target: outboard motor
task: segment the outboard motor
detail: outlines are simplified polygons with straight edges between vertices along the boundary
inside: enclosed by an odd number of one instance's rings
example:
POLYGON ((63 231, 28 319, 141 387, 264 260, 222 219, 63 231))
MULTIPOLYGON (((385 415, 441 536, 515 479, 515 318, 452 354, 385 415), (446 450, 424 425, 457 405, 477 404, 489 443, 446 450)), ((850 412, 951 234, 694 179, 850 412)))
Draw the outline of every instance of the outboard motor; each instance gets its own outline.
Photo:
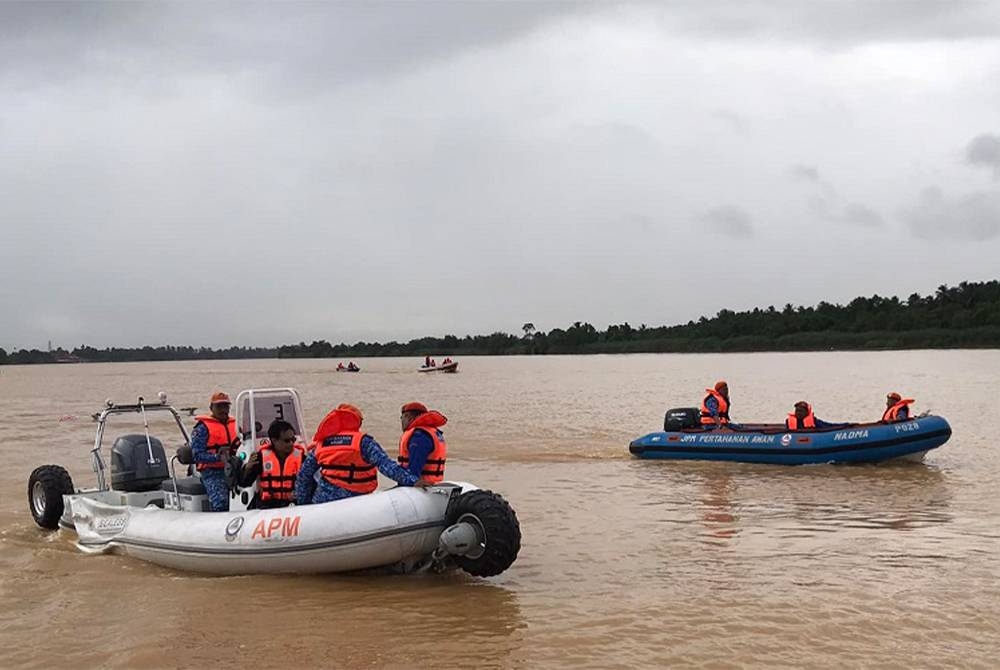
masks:
POLYGON ((676 431, 686 429, 698 428, 700 425, 700 410, 697 408, 675 408, 667 411, 664 420, 664 431, 676 431))
POLYGON ((130 434, 117 438, 111 450, 111 485, 114 490, 130 492, 139 492, 159 489, 162 481, 169 478, 168 463, 162 443, 156 437, 149 437, 149 444, 144 434, 130 434))

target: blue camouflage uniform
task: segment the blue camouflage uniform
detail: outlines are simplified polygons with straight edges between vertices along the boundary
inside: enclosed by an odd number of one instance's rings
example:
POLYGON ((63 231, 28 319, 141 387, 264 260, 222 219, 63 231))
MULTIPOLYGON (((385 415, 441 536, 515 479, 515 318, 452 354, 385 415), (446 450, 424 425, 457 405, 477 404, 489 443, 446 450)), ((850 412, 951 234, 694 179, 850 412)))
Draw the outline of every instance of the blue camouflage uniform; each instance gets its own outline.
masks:
MULTIPOLYGON (((347 490, 332 484, 323 477, 314 453, 310 452, 306 457, 299 471, 295 486, 295 500, 297 505, 322 503, 365 494, 347 490)), ((419 475, 415 476, 389 457, 382 447, 369 435, 365 435, 360 444, 361 455, 364 460, 375 467, 386 476, 403 486, 412 486, 419 479, 419 475)))
MULTIPOLYGON (((229 491, 225 479, 225 471, 221 468, 214 468, 200 470, 201 480, 209 499, 210 508, 213 512, 229 510, 229 491)), ((191 432, 191 446, 194 463, 218 463, 222 461, 217 453, 210 453, 207 448, 207 442, 209 434, 208 429, 203 423, 199 422, 191 432)))
MULTIPOLYGON (((714 419, 719 417, 719 402, 713 395, 708 394, 705 400, 705 407, 708 411, 711 417, 714 419)), ((730 419, 728 424, 725 424, 731 429, 741 428, 739 424, 734 422, 730 419)), ((707 424, 706 427, 710 428, 714 428, 715 426, 711 424, 707 424)))

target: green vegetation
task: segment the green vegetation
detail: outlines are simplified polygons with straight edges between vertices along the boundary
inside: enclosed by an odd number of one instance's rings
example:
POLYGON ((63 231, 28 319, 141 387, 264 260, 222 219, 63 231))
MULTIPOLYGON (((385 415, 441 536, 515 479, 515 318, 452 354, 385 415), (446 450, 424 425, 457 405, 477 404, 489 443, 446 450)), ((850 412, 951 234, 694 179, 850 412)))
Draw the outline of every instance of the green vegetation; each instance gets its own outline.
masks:
POLYGON ((260 358, 337 358, 385 356, 468 355, 672 352, 728 352, 951 348, 1000 348, 1000 280, 978 283, 963 282, 956 287, 940 286, 934 295, 924 297, 914 293, 904 301, 894 297, 859 297, 844 306, 822 302, 814 307, 757 308, 741 313, 723 309, 714 317, 673 326, 633 328, 629 323, 611 325, 602 332, 589 323, 577 322, 565 329, 557 328, 547 332, 538 331, 532 322, 522 325, 523 336, 499 332, 490 335, 426 337, 407 342, 332 344, 324 340, 272 348, 233 347, 219 350, 188 347, 158 347, 95 349, 86 345, 69 352, 60 349, 52 352, 18 350, 9 354, 0 348, 0 364, 100 361, 143 361, 260 358))

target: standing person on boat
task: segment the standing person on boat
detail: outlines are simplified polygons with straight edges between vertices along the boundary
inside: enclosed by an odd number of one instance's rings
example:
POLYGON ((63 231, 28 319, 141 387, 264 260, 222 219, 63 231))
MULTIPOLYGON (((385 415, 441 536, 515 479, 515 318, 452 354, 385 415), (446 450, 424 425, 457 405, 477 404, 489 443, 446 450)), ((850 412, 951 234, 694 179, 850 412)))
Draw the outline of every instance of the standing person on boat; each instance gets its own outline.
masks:
POLYGON ((267 509, 284 507, 293 502, 296 478, 305 457, 305 450, 301 445, 295 444, 296 438, 293 426, 288 421, 276 420, 268 427, 268 438, 249 458, 240 476, 240 486, 249 488, 256 480, 258 484, 258 492, 251 506, 261 509, 267 509))
POLYGON ((707 394, 703 400, 700 411, 700 418, 702 426, 719 428, 730 423, 729 411, 730 407, 729 391, 727 381, 721 380, 715 384, 713 389, 706 389, 707 394))
POLYGON ((413 475, 389 457, 375 439, 360 430, 364 418, 360 409, 350 404, 341 404, 327 415, 320 424, 314 437, 312 450, 306 457, 299 472, 295 487, 296 504, 322 503, 374 492, 377 488, 377 470, 402 486, 426 487, 430 482, 413 475))
POLYGON ((196 416, 197 423, 192 431, 190 441, 193 459, 208 497, 211 511, 229 511, 229 490, 226 482, 225 467, 231 450, 239 446, 239 437, 234 418, 229 415, 231 403, 229 395, 221 391, 213 394, 210 399, 210 415, 196 416))
POLYGON ((910 418, 909 409, 909 405, 913 403, 914 399, 903 399, 899 393, 895 392, 887 394, 886 409, 882 417, 881 421, 886 423, 907 420, 910 418))
POLYGON ((795 431, 800 430, 818 428, 832 428, 841 426, 846 424, 831 423, 818 418, 814 414, 811 405, 805 401, 799 401, 795 403, 793 413, 789 414, 785 421, 785 427, 789 430, 795 431))
POLYGON ((447 418, 435 410, 430 410, 421 402, 408 402, 401 407, 401 428, 403 432, 399 444, 399 463, 414 476, 421 477, 432 483, 437 483, 443 480, 447 453, 447 445, 440 427, 447 423, 447 418))

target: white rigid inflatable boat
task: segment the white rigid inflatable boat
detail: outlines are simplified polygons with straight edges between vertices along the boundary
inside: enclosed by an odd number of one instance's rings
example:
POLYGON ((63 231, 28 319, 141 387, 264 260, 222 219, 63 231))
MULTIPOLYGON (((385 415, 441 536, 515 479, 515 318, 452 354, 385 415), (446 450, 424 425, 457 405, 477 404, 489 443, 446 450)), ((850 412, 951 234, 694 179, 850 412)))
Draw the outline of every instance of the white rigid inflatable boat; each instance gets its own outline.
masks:
POLYGON ((161 509, 153 505, 144 508, 110 505, 81 496, 66 496, 81 550, 95 552, 114 551, 171 568, 222 575, 266 573, 329 573, 388 566, 402 572, 445 568, 449 558, 473 574, 489 576, 505 569, 513 538, 507 536, 513 515, 505 504, 495 507, 494 495, 465 484, 445 484, 424 490, 404 487, 324 504, 222 513, 196 513, 161 509))
MULTIPOLYGON (((159 404, 109 405, 101 414, 94 451, 98 488, 75 491, 68 473, 59 466, 44 465, 32 472, 28 488, 29 507, 38 526, 76 530, 80 549, 89 553, 117 552, 175 569, 219 575, 270 573, 332 573, 377 568, 406 573, 458 567, 475 576, 493 576, 506 570, 515 560, 520 547, 520 529, 515 513, 501 496, 466 483, 444 482, 425 489, 399 487, 329 503, 261 510, 246 508, 253 491, 233 490, 230 512, 207 512, 207 496, 196 477, 176 477, 173 457, 170 476, 161 480, 157 473, 166 473, 166 459, 159 440, 147 434, 119 437, 112 452, 112 485, 107 487, 100 447, 107 415, 158 410, 172 412, 187 442, 187 436, 179 417, 162 396, 159 404)), ((237 424, 244 438, 244 446, 257 444, 257 419, 268 419, 265 409, 285 406, 277 412, 301 425, 301 411, 296 393, 288 388, 243 392, 237 399, 237 424)))

